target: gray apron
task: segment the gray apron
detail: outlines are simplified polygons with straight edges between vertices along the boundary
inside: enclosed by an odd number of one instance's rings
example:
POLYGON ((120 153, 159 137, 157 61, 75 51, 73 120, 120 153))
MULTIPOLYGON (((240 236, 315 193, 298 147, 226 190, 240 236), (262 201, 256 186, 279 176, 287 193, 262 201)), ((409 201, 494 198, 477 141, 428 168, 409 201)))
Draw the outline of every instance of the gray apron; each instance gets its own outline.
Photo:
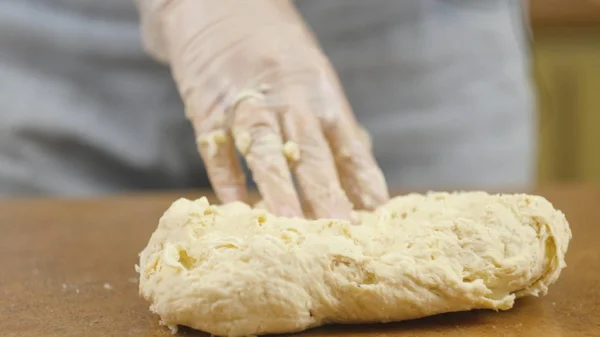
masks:
MULTIPOLYGON (((375 153, 392 188, 493 188, 498 186, 525 187, 534 182, 535 156, 535 115, 528 73, 527 33, 519 0, 373 0, 298 0, 297 4, 339 73, 356 115, 372 135, 375 153)), ((141 48, 137 15, 132 0, 2 0, 0 4, 0 195, 31 194, 83 195, 145 189, 208 187, 206 175, 195 149, 195 142, 168 70, 150 59, 141 48)))

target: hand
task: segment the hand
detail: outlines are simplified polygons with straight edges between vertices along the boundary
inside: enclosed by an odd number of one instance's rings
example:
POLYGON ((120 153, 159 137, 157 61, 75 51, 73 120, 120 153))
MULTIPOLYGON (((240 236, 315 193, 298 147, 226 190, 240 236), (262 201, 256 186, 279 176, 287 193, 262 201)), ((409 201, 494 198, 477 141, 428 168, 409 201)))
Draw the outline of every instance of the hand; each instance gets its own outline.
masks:
POLYGON ((338 80, 327 59, 317 45, 290 2, 279 0, 164 0, 154 11, 154 19, 145 21, 159 37, 146 45, 162 46, 162 58, 169 63, 197 137, 197 144, 215 191, 223 203, 246 199, 246 181, 236 154, 236 148, 244 156, 268 210, 283 216, 302 216, 301 198, 294 185, 290 169, 295 173, 302 197, 316 217, 349 218, 353 203, 358 208, 371 209, 388 200, 387 187, 382 173, 373 157, 368 139, 357 122, 342 91, 338 80))

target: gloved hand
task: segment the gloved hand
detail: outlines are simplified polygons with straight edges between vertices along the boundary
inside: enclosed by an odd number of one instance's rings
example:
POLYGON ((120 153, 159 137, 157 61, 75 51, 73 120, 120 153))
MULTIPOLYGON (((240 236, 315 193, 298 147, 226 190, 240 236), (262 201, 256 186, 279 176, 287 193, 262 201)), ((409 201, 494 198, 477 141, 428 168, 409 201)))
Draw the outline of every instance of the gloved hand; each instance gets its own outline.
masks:
POLYGON ((217 196, 224 202, 246 199, 246 181, 236 154, 236 148, 245 158, 267 209, 282 216, 302 216, 301 197, 316 217, 349 218, 353 203, 359 209, 372 209, 389 199, 385 179, 373 156, 368 138, 357 122, 345 98, 338 80, 328 61, 290 2, 286 0, 137 0, 140 9, 146 48, 158 59, 169 64, 196 134, 198 148, 217 196), (289 168, 294 171, 301 195, 296 190, 289 168))

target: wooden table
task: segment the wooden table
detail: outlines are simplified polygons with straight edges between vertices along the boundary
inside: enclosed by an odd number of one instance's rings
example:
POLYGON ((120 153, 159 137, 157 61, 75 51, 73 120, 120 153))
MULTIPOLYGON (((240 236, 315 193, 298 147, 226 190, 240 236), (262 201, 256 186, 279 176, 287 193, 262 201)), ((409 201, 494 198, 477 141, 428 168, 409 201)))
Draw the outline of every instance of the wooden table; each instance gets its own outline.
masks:
MULTIPOLYGON (((87 336, 171 336, 167 329, 158 325, 158 318, 150 314, 147 303, 138 297, 134 265, 137 261, 137 254, 145 245, 161 214, 179 194, 125 196, 88 200, 17 200, 0 202, 0 336, 44 337, 87 336)), ((449 314, 408 322, 380 325, 328 327, 309 331, 299 336, 461 336, 545 336, 600 336, 600 186, 569 186, 538 190, 566 213, 571 224, 574 235, 567 257, 568 266, 546 297, 521 299, 512 310, 505 312, 479 311, 449 314)), ((180 335, 204 336, 185 329, 180 335)))

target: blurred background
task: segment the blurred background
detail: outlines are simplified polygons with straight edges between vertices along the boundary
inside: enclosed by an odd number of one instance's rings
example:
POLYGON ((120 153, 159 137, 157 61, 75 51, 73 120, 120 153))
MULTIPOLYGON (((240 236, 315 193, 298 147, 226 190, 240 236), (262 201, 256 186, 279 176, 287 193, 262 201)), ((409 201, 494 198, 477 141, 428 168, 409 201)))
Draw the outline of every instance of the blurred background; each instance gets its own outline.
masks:
POLYGON ((537 86, 540 124, 540 146, 538 166, 540 184, 571 181, 584 182, 600 182, 600 2, 584 0, 531 0, 530 11, 534 37, 533 45, 534 67, 534 75, 537 86))
MULTIPOLYGON (((0 109, 5 109, 5 119, 0 119, 0 170, 10 183, 8 187, 0 186, 0 197, 17 191, 26 194, 63 192, 67 194, 80 194, 90 192, 109 193, 130 189, 182 189, 208 185, 193 139, 191 127, 181 113, 167 113, 183 109, 168 69, 151 60, 142 49, 139 35, 138 14, 131 0, 0 0, 0 109), (11 133, 13 124, 19 126, 19 132, 11 133)), ((529 13, 532 36, 533 77, 536 83, 539 125, 538 136, 537 180, 540 185, 568 182, 600 182, 600 71, 600 0, 529 0, 529 13)), ((471 5, 483 0, 459 0, 460 4, 471 5)), ((512 161, 523 164, 531 154, 512 161)), ((355 1, 365 8, 366 3, 355 1)), ((495 70, 495 62, 489 67, 495 70)))

